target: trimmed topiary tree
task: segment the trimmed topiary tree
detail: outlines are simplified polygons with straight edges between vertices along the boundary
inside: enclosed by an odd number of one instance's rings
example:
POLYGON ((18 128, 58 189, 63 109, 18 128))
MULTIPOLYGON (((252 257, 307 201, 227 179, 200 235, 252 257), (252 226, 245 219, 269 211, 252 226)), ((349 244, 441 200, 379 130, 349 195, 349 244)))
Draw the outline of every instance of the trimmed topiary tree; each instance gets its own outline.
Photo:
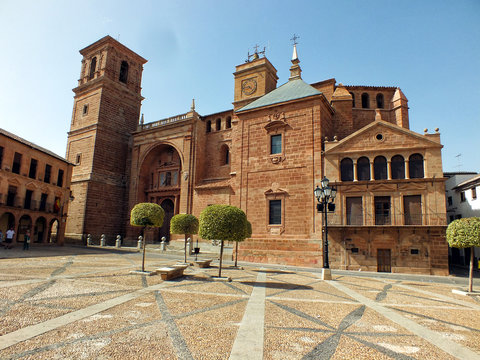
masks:
POLYGON ((178 214, 173 216, 170 223, 170 233, 175 234, 185 234, 185 242, 184 261, 187 262, 187 239, 188 235, 198 234, 199 223, 198 219, 194 215, 188 214, 178 214))
POLYGON ((474 251, 474 246, 480 246, 480 217, 473 217, 471 218, 466 218, 458 219, 449 224, 447 228, 446 235, 447 241, 451 247, 460 248, 471 248, 470 255, 469 286, 469 292, 473 292, 473 273, 474 251))
POLYGON ((199 236, 204 239, 213 240, 221 240, 221 245, 220 254, 219 277, 221 277, 223 251, 224 245, 224 241, 240 241, 245 238, 247 221, 245 213, 240 209, 236 207, 228 205, 210 205, 201 212, 199 219, 200 224, 199 229, 199 236))
MULTIPOLYGON (((130 224, 134 226, 142 226, 144 231, 148 227, 161 227, 164 219, 165 213, 163 209, 160 205, 153 203, 140 203, 135 205, 131 211, 130 220, 130 224)), ((145 249, 146 241, 145 232, 144 232, 143 247, 142 268, 142 272, 145 271, 145 249)))
POLYGON ((235 262, 234 267, 237 267, 238 251, 238 243, 245 240, 250 237, 252 236, 252 227, 251 223, 247 220, 245 224, 245 235, 243 239, 235 242, 236 243, 235 248, 235 262))

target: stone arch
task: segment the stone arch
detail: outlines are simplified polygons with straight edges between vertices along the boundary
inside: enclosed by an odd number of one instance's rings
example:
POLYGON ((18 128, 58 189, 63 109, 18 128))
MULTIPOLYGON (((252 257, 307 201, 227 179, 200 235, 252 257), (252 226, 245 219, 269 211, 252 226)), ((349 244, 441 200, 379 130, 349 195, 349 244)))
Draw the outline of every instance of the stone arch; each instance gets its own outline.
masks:
POLYGON ((376 156, 374 160, 374 179, 377 180, 386 180, 387 178, 387 159, 383 156, 376 156))
POLYGON ((341 160, 340 167, 341 177, 341 181, 353 181, 354 177, 353 172, 353 163, 352 159, 348 158, 345 158, 341 160))
POLYGON ((23 235, 27 232, 25 231, 30 230, 31 233, 32 225, 32 220, 30 216, 25 214, 26 215, 21 216, 19 220, 16 233, 17 233, 17 242, 22 241, 24 240, 23 235))
POLYGON ((157 203, 161 197, 170 196, 179 196, 180 192, 180 187, 182 180, 181 174, 183 161, 181 152, 176 149, 172 144, 166 142, 153 145, 146 153, 141 163, 138 176, 137 197, 137 202, 153 202, 157 203))
POLYGON ((50 221, 49 225, 48 234, 48 242, 51 243, 56 243, 57 241, 58 232, 60 227, 60 223, 58 219, 56 218, 54 218, 50 221))
POLYGON ((9 229, 13 227, 15 230, 15 224, 16 220, 14 214, 13 214, 10 212, 4 212, 0 218, 0 230, 2 230, 4 236, 5 236, 5 232, 9 229))
POLYGON ((223 144, 220 149, 220 166, 229 165, 230 163, 231 158, 229 157, 231 156, 229 146, 225 144, 223 144))
POLYGON ((32 235, 32 242, 37 243, 41 243, 45 242, 45 237, 47 233, 47 222, 45 218, 46 217, 41 216, 36 219, 33 230, 32 235))

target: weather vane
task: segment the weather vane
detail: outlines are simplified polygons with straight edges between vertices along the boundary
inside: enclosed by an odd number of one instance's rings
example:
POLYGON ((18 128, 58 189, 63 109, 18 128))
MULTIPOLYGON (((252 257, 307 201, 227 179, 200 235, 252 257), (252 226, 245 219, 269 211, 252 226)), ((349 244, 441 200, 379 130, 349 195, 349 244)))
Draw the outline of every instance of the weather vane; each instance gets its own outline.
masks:
POLYGON ((294 34, 292 39, 289 40, 293 41, 293 45, 297 45, 298 44, 297 39, 301 38, 295 34, 294 34))
POLYGON ((248 56, 246 61, 244 62, 250 62, 250 60, 252 57, 254 61, 255 60, 259 58, 259 55, 263 55, 265 58, 265 48, 264 46, 262 51, 259 51, 258 49, 259 47, 257 43, 253 48, 254 48, 254 52, 252 55, 248 50, 248 56))

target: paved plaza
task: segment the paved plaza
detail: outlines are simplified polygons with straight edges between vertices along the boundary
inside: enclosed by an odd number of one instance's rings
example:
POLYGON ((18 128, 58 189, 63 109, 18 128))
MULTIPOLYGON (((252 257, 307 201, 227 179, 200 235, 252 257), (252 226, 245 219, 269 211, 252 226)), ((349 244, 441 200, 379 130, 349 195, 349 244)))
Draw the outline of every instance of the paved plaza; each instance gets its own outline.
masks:
MULTIPOLYGON (((221 274, 232 278, 232 282, 212 281, 218 271, 217 264, 208 269, 188 267, 183 278, 163 282, 159 276, 148 276, 129 273, 140 268, 141 254, 129 251, 104 250, 76 247, 34 247, 30 252, 0 249, 0 359, 303 359, 480 359, 480 298, 452 294, 452 289, 465 288, 449 278, 392 275, 385 277, 370 273, 333 271, 333 281, 322 281, 317 270, 243 263, 243 269, 234 269, 228 262, 221 274)), ((177 257, 150 250, 147 254, 146 270, 176 263, 177 257)))

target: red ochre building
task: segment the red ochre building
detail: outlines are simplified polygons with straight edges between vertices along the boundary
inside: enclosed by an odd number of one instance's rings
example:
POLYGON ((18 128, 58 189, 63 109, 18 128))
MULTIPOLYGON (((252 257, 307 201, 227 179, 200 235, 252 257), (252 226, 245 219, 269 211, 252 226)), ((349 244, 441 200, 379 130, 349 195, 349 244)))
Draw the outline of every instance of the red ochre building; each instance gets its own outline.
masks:
POLYGON ((12 244, 18 243, 23 244, 25 231, 30 230, 32 245, 52 243, 63 245, 68 206, 70 199, 70 180, 73 166, 63 158, 52 152, 28 141, 3 129, 0 129, 0 227, 5 241, 5 232, 12 227, 16 233, 12 244))
POLYGON ((140 230, 129 225, 129 211, 137 202, 156 202, 164 208, 166 215, 164 226, 151 234, 157 242, 162 236, 169 238, 169 221, 174 214, 191 213, 197 216, 209 204, 229 204, 242 208, 252 224, 253 235, 239 246, 239 260, 318 267, 322 267, 322 214, 317 212, 313 190, 325 175, 337 189, 336 210, 328 218, 330 267, 337 269, 447 274, 448 268, 445 235, 445 189, 442 169, 440 136, 438 132, 420 134, 409 130, 408 101, 399 87, 341 85, 333 78, 308 85, 303 79, 295 45, 289 80, 277 87, 277 71, 267 58, 257 53, 248 61, 235 67, 233 108, 209 115, 198 115, 193 102, 189 112, 146 124, 140 115, 142 70, 146 60, 107 35, 79 52, 83 57, 78 86, 73 90, 75 94, 71 129, 68 136, 67 159, 75 164, 71 186, 74 198, 69 207, 66 236, 77 241, 87 234, 97 237, 104 233, 111 242, 118 233, 133 242, 140 230))

